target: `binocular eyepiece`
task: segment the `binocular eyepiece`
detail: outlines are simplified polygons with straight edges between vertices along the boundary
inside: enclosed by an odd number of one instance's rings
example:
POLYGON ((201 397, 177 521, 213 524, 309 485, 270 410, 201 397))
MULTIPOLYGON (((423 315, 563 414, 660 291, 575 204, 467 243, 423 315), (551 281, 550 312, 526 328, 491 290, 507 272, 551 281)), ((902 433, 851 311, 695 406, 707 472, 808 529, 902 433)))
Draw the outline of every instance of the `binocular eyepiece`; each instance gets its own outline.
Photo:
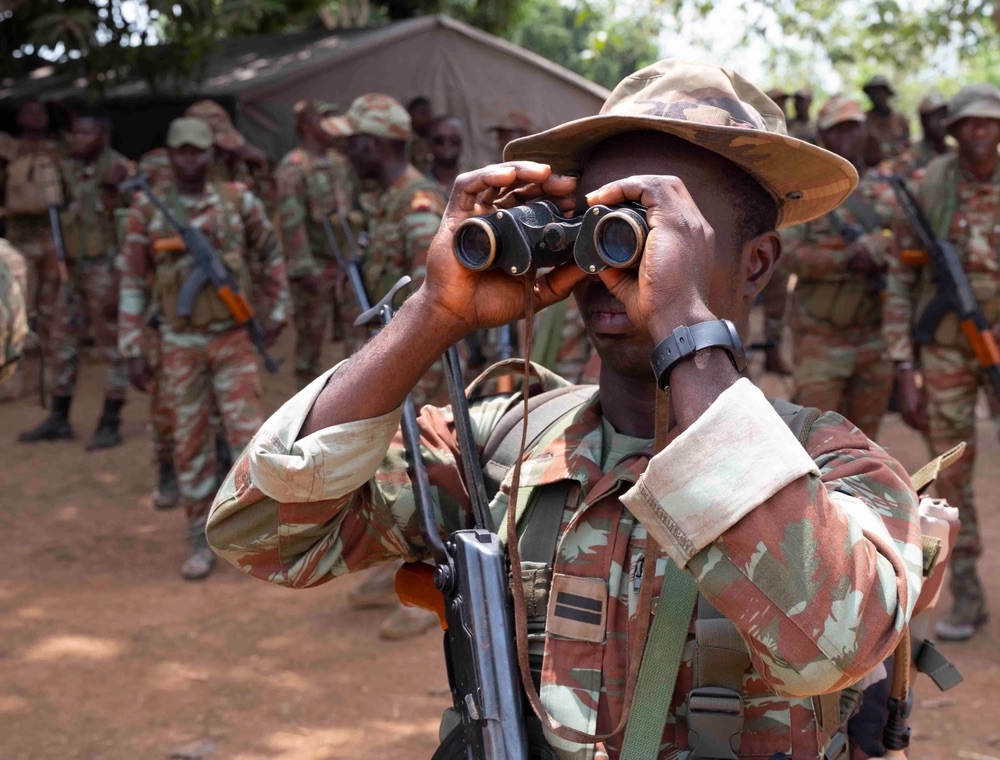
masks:
POLYGON ((466 268, 476 271, 499 269, 513 275, 521 275, 533 268, 558 266, 572 260, 587 273, 596 273, 607 268, 629 268, 638 266, 649 230, 643 206, 631 203, 613 207, 601 205, 593 206, 581 215, 570 218, 562 216, 555 204, 548 201, 536 201, 524 205, 470 218, 460 224, 454 236, 453 247, 456 258, 466 268))

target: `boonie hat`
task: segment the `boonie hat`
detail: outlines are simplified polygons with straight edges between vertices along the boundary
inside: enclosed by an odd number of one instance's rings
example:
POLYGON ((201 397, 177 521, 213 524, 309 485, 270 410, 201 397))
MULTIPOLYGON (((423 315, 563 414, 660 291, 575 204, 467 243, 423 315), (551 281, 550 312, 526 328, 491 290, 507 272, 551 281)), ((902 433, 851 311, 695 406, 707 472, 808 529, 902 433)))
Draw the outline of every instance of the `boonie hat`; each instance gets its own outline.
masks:
POLYGON ((830 98, 822 107, 817 115, 817 128, 821 131, 827 130, 840 123, 851 121, 862 123, 866 121, 865 112, 859 102, 842 95, 838 95, 830 98))
POLYGON ((208 123, 213 134, 213 141, 216 146, 222 149, 232 151, 239 149, 246 144, 246 140, 234 127, 228 113, 221 105, 214 101, 205 99, 192 104, 185 112, 185 116, 194 117, 201 119, 208 123))
POLYGON ((378 93, 370 93, 358 97, 352 103, 346 114, 324 118, 321 122, 323 129, 333 137, 344 137, 356 134, 367 134, 391 140, 410 140, 412 136, 412 122, 409 114, 401 104, 389 95, 378 93))
POLYGON ((937 92, 932 92, 924 96, 918 105, 918 114, 928 114, 940 109, 947 108, 948 103, 944 96, 937 92))
POLYGON ((754 85, 730 69, 668 58, 630 75, 615 88, 598 115, 575 120, 546 131, 510 142, 503 153, 506 160, 528 160, 549 164, 556 173, 579 171, 589 151, 602 141, 619 134, 642 131, 655 131, 673 135, 725 157, 759 182, 776 199, 779 209, 779 228, 799 224, 818 217, 838 206, 856 187, 859 175, 851 163, 824 149, 787 135, 782 110, 754 85))
POLYGON ((886 88, 892 96, 896 94, 894 89, 885 75, 875 75, 868 80, 862 87, 862 90, 867 93, 869 90, 881 87, 886 88))
POLYGON ((770 99, 776 102, 780 100, 785 100, 789 97, 789 93, 779 88, 772 88, 767 91, 766 94, 770 99))
POLYGON ((210 148, 213 144, 213 138, 212 131, 207 122, 199 118, 189 117, 182 117, 172 121, 168 129, 166 140, 167 147, 178 148, 186 145, 190 145, 203 150, 210 148))
POLYGON ((505 112, 503 116, 488 127, 488 131, 498 131, 502 130, 513 131, 521 131, 526 134, 531 132, 534 128, 531 116, 525 112, 517 109, 513 109, 505 112))
POLYGON ((978 83, 964 86, 951 100, 948 105, 948 113, 945 123, 949 128, 964 118, 975 117, 994 119, 1000 119, 1000 89, 987 83, 978 83))

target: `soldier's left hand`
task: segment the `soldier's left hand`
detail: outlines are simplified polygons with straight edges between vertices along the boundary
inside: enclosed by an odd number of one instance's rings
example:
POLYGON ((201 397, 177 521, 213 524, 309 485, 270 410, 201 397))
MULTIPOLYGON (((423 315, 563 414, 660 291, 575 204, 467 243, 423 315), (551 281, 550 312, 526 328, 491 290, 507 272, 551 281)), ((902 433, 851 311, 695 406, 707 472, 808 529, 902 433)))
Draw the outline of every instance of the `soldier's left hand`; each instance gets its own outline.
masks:
POLYGON ((655 340, 660 340, 677 326, 715 319, 707 305, 714 258, 715 233, 681 180, 675 176, 641 175, 614 181, 588 194, 587 201, 591 206, 599 204, 614 205, 633 200, 645 206, 649 231, 639 269, 605 269, 599 276, 611 292, 624 306, 633 323, 649 330, 655 340))

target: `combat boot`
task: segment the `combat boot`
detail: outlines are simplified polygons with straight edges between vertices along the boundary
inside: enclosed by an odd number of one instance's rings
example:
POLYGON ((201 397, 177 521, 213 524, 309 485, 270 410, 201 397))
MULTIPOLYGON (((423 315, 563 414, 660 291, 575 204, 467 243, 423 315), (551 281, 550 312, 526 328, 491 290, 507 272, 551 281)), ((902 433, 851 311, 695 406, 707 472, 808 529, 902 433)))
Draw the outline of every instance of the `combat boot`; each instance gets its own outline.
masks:
POLYGON ((438 616, 435 612, 421 608, 404 606, 397 601, 398 608, 382 623, 379 633, 380 637, 384 640, 394 641, 414 638, 440 625, 438 616))
POLYGON ((158 482, 152 496, 152 502, 155 509, 160 510, 174 509, 179 503, 179 488, 172 459, 163 459, 158 462, 159 468, 158 482))
POLYGON ((86 446, 86 450, 96 450, 114 447, 122 443, 122 437, 120 429, 121 411, 125 401, 119 399, 105 399, 103 410, 96 429, 86 446))
POLYGON ((952 575, 949 583, 953 599, 952 609, 948 616, 938 622, 935 627, 937 638, 942 641, 959 642, 967 641, 988 619, 984 590, 976 572, 975 565, 970 563, 965 566, 952 568, 952 575))
POLYGON ((24 431, 18 436, 18 442, 29 443, 43 441, 72 440, 74 436, 68 417, 72 396, 53 396, 51 414, 34 428, 24 431))
POLYGON ((202 534, 191 539, 191 549, 188 557, 181 566, 180 573, 183 579, 191 581, 202 580, 211 574, 215 567, 216 557, 208 545, 206 537, 202 534))
POLYGON ((357 586, 348 593, 348 604, 353 609, 359 610, 364 609, 393 607, 399 604, 399 599, 395 591, 395 576, 400 563, 392 562, 380 565, 368 571, 367 577, 357 586))

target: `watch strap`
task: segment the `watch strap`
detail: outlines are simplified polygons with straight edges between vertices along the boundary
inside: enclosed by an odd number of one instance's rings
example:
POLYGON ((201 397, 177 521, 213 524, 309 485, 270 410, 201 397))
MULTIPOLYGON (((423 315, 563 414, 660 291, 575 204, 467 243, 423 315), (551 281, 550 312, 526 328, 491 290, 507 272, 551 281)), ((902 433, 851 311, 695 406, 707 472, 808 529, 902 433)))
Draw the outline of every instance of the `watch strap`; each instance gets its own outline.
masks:
POLYGON ((741 374, 746 370, 746 362, 745 353, 735 325, 729 320, 716 320, 678 327, 655 347, 651 355, 650 359, 658 387, 665 390, 669 385, 669 376, 672 369, 680 362, 707 348, 720 347, 727 351, 735 369, 741 374))

